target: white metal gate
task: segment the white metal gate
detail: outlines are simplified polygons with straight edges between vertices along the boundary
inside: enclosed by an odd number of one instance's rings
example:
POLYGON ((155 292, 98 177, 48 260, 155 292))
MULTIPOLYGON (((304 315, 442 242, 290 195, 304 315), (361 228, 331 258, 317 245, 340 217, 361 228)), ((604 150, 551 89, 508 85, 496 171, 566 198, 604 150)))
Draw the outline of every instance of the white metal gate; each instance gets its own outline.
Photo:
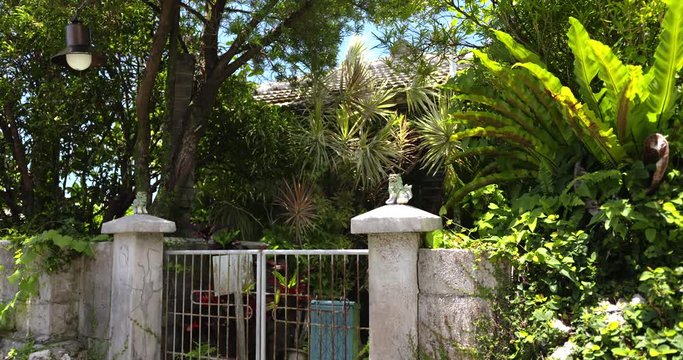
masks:
POLYGON ((355 359, 367 357, 367 250, 174 250, 165 252, 164 304, 166 316, 162 342, 165 359, 355 359))

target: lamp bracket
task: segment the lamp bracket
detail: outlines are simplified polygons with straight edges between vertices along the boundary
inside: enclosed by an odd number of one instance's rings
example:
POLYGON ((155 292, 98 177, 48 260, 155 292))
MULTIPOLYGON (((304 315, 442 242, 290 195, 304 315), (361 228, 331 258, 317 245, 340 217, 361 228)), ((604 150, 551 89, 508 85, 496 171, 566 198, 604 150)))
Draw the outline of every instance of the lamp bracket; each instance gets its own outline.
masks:
POLYGON ((76 12, 72 18, 71 22, 74 23, 78 23, 79 21, 78 19, 82 10, 88 3, 92 1, 93 0, 84 0, 79 6, 76 11, 76 12))

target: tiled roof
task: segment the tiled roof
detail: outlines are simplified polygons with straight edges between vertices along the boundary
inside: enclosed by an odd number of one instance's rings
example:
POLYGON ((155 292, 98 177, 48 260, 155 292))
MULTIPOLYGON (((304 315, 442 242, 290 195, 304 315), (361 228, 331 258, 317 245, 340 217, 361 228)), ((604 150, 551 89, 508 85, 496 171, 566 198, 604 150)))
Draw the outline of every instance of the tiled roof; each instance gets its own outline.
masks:
MULTIPOLYGON (((289 82, 272 82, 259 85, 253 98, 263 101, 272 105, 285 106, 300 103, 303 99, 303 92, 300 86, 294 85, 289 82)), ((383 80, 385 88, 399 88, 408 86, 413 78, 410 74, 396 70, 393 66, 391 66, 386 58, 371 61, 368 67, 370 71, 375 77, 383 80)), ((443 83, 457 71, 461 66, 452 61, 446 60, 437 61, 431 61, 435 67, 435 71, 432 75, 434 85, 443 83)), ((334 91, 340 89, 340 72, 338 68, 333 75, 329 77, 329 88, 334 91)))

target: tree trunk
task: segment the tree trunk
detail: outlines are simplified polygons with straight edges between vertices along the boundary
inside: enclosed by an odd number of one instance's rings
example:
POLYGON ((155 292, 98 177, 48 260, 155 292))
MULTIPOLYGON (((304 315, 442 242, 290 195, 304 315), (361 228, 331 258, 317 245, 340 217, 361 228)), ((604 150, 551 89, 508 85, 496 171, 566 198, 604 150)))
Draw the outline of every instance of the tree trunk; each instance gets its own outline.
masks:
POLYGON ((20 197, 22 201, 22 211, 24 216, 29 217, 33 214, 34 202, 34 188, 32 175, 29 169, 24 147, 24 145, 19 134, 13 109, 12 104, 7 102, 3 104, 2 114, 0 117, 0 127, 8 144, 11 147, 13 156, 20 176, 20 184, 21 192, 20 197))
POLYGON ((136 98, 136 113, 138 120, 136 150, 135 177, 136 192, 142 191, 147 193, 148 199, 151 197, 150 188, 150 173, 149 169, 150 145, 150 103, 156 78, 161 66, 162 56, 168 36, 175 18, 175 14, 179 9, 179 5, 177 1, 173 0, 164 0, 161 7, 161 12, 159 25, 154 35, 149 59, 147 60, 144 72, 136 98))
POLYGON ((172 44, 169 59, 169 68, 168 85, 169 97, 167 102, 168 118, 164 128, 164 166, 162 174, 162 185, 152 207, 152 212, 157 215, 175 221, 179 234, 189 235, 189 211, 180 210, 191 206, 192 193, 185 192, 182 197, 189 200, 180 202, 181 195, 175 191, 175 165, 177 154, 184 146, 183 141, 185 124, 188 120, 189 107, 193 92, 194 71, 195 67, 194 59, 191 55, 174 51, 172 44))
MULTIPOLYGON (((218 94, 220 84, 216 80, 205 84, 195 97, 194 101, 187 111, 182 114, 174 113, 171 126, 171 136, 175 136, 169 159, 167 163, 167 177, 160 192, 156 209, 158 209, 159 215, 175 221, 179 235, 190 235, 192 231, 190 219, 194 194, 194 177, 197 160, 197 147, 202 136, 218 94), (173 130, 180 130, 176 135, 173 130)), ((190 97, 184 97, 188 91, 179 91, 180 82, 176 78, 176 98, 177 102, 189 101, 190 97)), ((175 76, 184 76, 177 72, 175 76)), ((182 70, 177 62, 178 70, 182 70)), ((182 104, 174 103, 174 107, 182 104)))
POLYGON ((258 43, 248 43, 247 39, 276 5, 278 0, 269 0, 244 27, 242 31, 223 54, 218 55, 218 31, 225 8, 225 1, 220 0, 213 3, 207 2, 206 16, 202 36, 202 68, 199 72, 203 77, 194 84, 192 98, 183 96, 187 94, 179 88, 187 83, 181 82, 180 56, 175 61, 176 71, 170 76, 175 76, 173 108, 168 127, 171 135, 165 166, 163 184, 154 206, 156 214, 174 221, 180 235, 188 235, 192 231, 190 219, 194 194, 194 178, 197 159, 198 144, 204 133, 221 85, 224 81, 261 52, 263 48, 271 44, 281 36, 284 29, 289 27, 303 17, 313 4, 312 0, 300 1, 295 9, 279 24, 261 38, 258 43), (182 113, 180 106, 189 104, 189 108, 182 113))

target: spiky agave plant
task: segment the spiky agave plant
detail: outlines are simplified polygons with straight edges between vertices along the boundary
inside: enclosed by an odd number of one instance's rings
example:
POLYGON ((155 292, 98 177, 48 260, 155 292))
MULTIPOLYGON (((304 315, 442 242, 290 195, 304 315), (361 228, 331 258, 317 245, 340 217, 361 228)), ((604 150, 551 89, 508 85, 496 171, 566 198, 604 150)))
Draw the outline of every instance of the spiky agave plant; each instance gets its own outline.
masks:
POLYGON ((655 143, 660 154, 664 149, 668 160, 668 145, 664 144, 666 134, 675 133, 672 119, 680 90, 676 86, 676 77, 683 63, 683 1, 672 1, 664 18, 658 46, 655 53, 653 66, 645 73, 640 66, 624 65, 614 54, 608 46, 592 39, 578 20, 570 18, 569 45, 575 57, 574 70, 583 103, 547 69, 540 58, 517 43, 507 33, 495 32, 497 38, 519 62, 510 66, 495 61, 483 52, 473 51, 480 65, 489 75, 489 87, 454 88, 460 93, 455 98, 467 105, 466 110, 454 110, 449 118, 458 124, 460 130, 450 136, 450 141, 455 143, 471 138, 490 138, 497 142, 496 148, 468 147, 458 156, 463 157, 500 153, 508 155, 494 161, 483 173, 450 194, 447 206, 451 207, 472 190, 493 183, 536 176, 542 172, 556 178, 566 175, 571 167, 578 160, 598 168, 617 168, 627 162, 642 158, 643 153, 653 153, 652 149, 643 149, 655 143), (592 91, 596 83, 602 86, 597 93, 592 91), (657 141, 644 141, 656 135, 657 141))
POLYGON ((297 180, 285 181, 280 191, 275 200, 275 204, 282 209, 281 216, 285 224, 290 227, 300 245, 302 245, 305 235, 315 228, 316 224, 315 222, 318 217, 316 212, 315 195, 315 189, 312 185, 303 180, 297 180))

